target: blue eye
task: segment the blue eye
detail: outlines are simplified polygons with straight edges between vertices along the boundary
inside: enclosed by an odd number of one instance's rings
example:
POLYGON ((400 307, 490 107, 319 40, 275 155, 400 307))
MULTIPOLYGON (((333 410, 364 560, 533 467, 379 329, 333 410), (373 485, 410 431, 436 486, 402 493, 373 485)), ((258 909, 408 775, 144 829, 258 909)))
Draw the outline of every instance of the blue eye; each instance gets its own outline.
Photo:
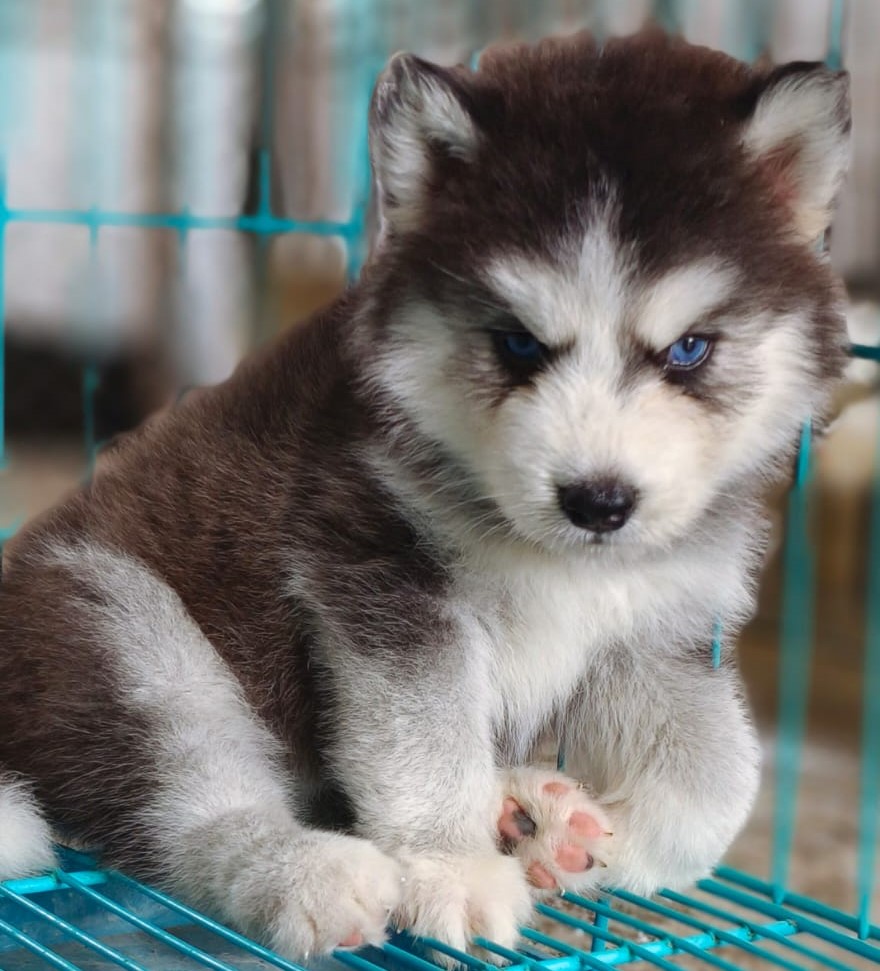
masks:
POLYGON ((713 343, 710 339, 697 336, 689 335, 680 339, 670 346, 666 353, 666 363, 669 368, 681 370, 689 370, 697 367, 707 359, 713 343))
POLYGON ((503 348, 511 357, 524 361, 536 361, 542 356, 543 346, 534 336, 527 332, 512 332, 501 335, 503 348))
POLYGON ((551 355, 550 349, 527 330, 510 314, 499 319, 489 332, 491 341, 497 358, 515 385, 528 384, 535 375, 544 367, 551 355), (508 328, 497 324, 508 324, 508 328))

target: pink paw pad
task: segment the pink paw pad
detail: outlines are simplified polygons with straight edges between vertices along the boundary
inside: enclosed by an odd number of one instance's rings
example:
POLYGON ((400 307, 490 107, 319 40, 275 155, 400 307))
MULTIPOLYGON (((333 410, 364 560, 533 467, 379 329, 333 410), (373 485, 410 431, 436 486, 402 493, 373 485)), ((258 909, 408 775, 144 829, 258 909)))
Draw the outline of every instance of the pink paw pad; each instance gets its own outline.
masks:
POLYGON ((584 847, 573 844, 564 844, 555 851, 555 858, 558 865, 565 871, 575 873, 590 869, 594 862, 593 858, 584 847))
POLYGON ((559 774, 537 769, 516 769, 508 772, 507 791, 498 820, 499 838, 505 849, 521 859, 531 884, 542 891, 560 888, 581 889, 598 884, 599 878, 591 871, 607 866, 603 856, 608 856, 611 831, 603 810, 572 780, 559 774))
POLYGON ((585 838, 595 838, 601 836, 613 835, 604 831, 597 820, 585 812, 581 811, 575 811, 570 816, 568 822, 569 828, 578 835, 585 838))
POLYGON ((534 863, 528 868, 527 872, 530 884, 539 889, 550 890, 557 890, 557 881, 549 871, 541 863, 534 863))

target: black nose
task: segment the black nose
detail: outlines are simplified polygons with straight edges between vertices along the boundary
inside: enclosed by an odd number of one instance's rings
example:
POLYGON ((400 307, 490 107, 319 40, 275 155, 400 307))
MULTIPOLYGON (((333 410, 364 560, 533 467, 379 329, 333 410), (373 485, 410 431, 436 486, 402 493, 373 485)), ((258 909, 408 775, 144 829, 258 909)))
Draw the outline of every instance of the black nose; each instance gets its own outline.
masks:
POLYGON ((628 521, 636 502, 636 491, 632 487, 612 479, 606 479, 559 487, 559 501, 563 510, 574 525, 597 532, 608 532, 620 529, 628 521))

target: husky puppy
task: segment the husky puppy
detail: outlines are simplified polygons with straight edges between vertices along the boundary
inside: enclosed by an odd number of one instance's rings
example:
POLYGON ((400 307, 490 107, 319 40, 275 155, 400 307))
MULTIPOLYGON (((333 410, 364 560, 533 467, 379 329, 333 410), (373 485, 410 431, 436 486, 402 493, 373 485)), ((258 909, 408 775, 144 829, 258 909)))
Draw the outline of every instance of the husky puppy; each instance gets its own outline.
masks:
POLYGON ((758 748, 729 648, 752 608, 765 535, 760 499, 767 484, 788 474, 804 422, 821 417, 844 361, 844 296, 818 246, 846 167, 849 120, 847 77, 811 63, 755 70, 724 55, 648 32, 599 47, 588 35, 487 51, 476 73, 397 55, 378 81, 370 112, 381 231, 361 279, 336 303, 246 361, 227 383, 192 395, 115 446, 90 484, 21 534, 9 550, 0 593, 0 878, 51 866, 50 828, 295 957, 382 939, 388 919, 461 948, 476 934, 513 945, 534 888, 615 886, 644 892, 697 879, 717 861, 746 818, 758 781, 758 748), (563 726, 571 778, 526 766, 538 736, 552 724, 563 726), (712 668, 713 630, 722 623, 726 650, 720 669, 712 668))

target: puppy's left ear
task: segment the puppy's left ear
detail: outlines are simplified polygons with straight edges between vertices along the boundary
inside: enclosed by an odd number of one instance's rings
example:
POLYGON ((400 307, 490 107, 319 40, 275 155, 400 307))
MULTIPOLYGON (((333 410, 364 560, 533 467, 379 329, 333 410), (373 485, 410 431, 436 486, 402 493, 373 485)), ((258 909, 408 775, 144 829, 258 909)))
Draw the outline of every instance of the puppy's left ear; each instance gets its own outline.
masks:
POLYGON ((806 241, 818 240, 830 223, 834 202, 849 165, 851 122, 848 73, 829 70, 820 63, 795 62, 778 68, 767 76, 752 114, 745 123, 744 146, 757 163, 772 193, 790 209, 795 232, 806 241))
POLYGON ((449 159, 470 160, 475 154, 478 138, 476 126, 468 105, 469 95, 461 69, 439 67, 410 54, 397 54, 391 60, 376 84, 370 111, 370 154, 379 195, 380 224, 386 229, 405 231, 417 226, 425 205, 430 181, 444 161, 449 159))

